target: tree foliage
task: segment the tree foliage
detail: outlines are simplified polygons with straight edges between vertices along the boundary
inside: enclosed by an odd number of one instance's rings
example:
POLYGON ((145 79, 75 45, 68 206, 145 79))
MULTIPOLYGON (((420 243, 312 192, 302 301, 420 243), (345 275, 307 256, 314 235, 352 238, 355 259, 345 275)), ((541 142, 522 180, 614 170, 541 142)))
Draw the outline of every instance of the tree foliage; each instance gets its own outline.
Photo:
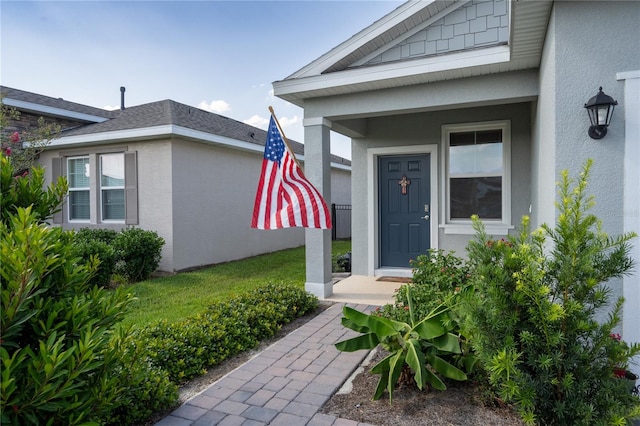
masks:
POLYGON ((640 352, 640 345, 630 345, 620 354, 618 342, 610 337, 620 322, 623 298, 612 299, 611 286, 632 269, 633 263, 629 255, 629 246, 633 233, 612 238, 603 232, 599 220, 589 212, 595 201, 586 193, 588 177, 592 162, 588 161, 577 179, 571 179, 565 171, 559 184, 558 219, 555 227, 545 225, 530 233, 528 217, 524 217, 518 237, 501 240, 489 239, 478 218, 473 218, 477 236, 468 246, 475 290, 467 302, 465 330, 496 391, 502 399, 515 403, 524 420, 530 424, 581 425, 604 424, 625 424, 627 419, 639 413, 640 400, 629 394, 621 380, 615 376, 614 370, 621 357, 625 360, 640 352), (598 321, 598 314, 604 310, 609 315, 605 321, 598 321), (616 362, 611 356, 615 351, 618 357, 616 362))

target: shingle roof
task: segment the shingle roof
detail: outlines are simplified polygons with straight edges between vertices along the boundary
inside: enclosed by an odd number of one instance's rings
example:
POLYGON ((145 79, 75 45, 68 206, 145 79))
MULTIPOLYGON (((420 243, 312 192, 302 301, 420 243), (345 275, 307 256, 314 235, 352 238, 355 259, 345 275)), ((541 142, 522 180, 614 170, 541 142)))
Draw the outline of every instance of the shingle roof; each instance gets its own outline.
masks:
MULTIPOLYGON (((167 125, 173 125, 217 135, 262 146, 264 146, 266 138, 266 131, 224 116, 209 112, 170 100, 164 100, 136 106, 128 107, 123 110, 108 111, 45 96, 6 87, 1 87, 2 93, 8 97, 42 105, 94 115, 102 114, 106 121, 91 123, 62 132, 61 137, 91 135, 106 132, 141 129, 167 125)), ((304 145, 296 141, 289 140, 291 148, 296 154, 304 154, 304 145)), ((350 161, 338 156, 332 155, 330 161, 350 166, 350 161)))
POLYGON ((111 111, 68 101, 61 98, 55 98, 4 86, 0 86, 0 92, 3 98, 5 97, 24 102, 73 112, 107 118, 113 118, 117 113, 117 111, 111 111))

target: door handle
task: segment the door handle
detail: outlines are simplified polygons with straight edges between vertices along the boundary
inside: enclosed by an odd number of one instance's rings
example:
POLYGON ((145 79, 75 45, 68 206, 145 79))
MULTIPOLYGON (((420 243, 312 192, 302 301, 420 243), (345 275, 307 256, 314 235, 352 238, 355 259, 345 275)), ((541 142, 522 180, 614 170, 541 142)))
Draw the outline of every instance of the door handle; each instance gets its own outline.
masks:
POLYGON ((428 214, 424 214, 426 215, 420 218, 426 221, 427 221, 431 218, 430 217, 428 214))

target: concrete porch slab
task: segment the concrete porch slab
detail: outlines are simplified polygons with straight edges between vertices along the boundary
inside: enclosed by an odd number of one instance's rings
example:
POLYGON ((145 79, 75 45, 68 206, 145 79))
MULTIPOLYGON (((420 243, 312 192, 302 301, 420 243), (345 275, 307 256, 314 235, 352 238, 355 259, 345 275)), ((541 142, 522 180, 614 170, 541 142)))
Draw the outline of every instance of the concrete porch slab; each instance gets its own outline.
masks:
POLYGON ((394 302, 394 292, 403 284, 396 282, 377 281, 379 277, 356 275, 352 275, 337 282, 333 285, 333 294, 325 299, 334 302, 339 302, 380 306, 394 302))

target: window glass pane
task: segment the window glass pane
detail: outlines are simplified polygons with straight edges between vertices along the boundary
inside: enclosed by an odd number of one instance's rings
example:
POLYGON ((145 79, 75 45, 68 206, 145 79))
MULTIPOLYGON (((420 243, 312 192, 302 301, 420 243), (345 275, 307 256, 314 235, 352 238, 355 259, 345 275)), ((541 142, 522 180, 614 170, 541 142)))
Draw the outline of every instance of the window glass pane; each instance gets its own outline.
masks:
POLYGON ((70 188, 88 188, 89 186, 90 173, 89 168, 89 158, 74 158, 68 160, 68 170, 67 174, 68 182, 70 188))
POLYGON ((124 187, 124 154, 110 154, 101 156, 101 186, 106 187, 124 187))
POLYGON ((492 143, 488 144, 464 145, 450 147, 450 176, 455 176, 476 174, 491 175, 501 175, 503 170, 502 143, 492 143))
POLYGON ((125 220, 125 202, 124 189, 110 189, 102 191, 102 216, 103 220, 125 220))
POLYGON ((454 178, 450 179, 450 215, 451 219, 469 219, 472 215, 476 214, 482 219, 502 219, 502 177, 482 177, 480 178, 454 178))
POLYGON ((69 191, 69 215, 70 220, 90 220, 90 203, 89 190, 85 191, 69 191))

